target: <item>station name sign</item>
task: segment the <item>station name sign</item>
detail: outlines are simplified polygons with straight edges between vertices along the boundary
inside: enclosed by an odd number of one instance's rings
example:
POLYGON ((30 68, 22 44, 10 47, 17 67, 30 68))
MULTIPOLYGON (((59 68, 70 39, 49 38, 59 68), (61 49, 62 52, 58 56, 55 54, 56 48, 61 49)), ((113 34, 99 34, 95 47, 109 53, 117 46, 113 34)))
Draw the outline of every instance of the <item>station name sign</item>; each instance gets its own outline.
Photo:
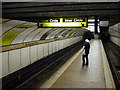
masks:
POLYGON ((52 23, 56 23, 60 22, 60 19, 44 19, 40 21, 42 22, 40 23, 48 23, 46 22, 52 23))
POLYGON ((85 19, 82 19, 77 18, 73 19, 63 19, 63 22, 85 22, 85 19))
POLYGON ((41 19, 38 21, 38 25, 39 29, 41 27, 87 27, 88 25, 88 19, 86 18, 48 18, 44 19, 41 19))

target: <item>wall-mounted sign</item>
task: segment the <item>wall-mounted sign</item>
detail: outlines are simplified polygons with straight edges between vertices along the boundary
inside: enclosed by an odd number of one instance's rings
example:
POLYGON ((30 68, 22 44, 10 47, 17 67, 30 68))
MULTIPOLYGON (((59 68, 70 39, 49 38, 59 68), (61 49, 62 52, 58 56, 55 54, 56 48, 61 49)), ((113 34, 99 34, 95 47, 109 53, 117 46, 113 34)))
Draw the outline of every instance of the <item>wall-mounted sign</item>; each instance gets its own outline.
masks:
POLYGON ((109 25, 109 21, 100 21, 99 26, 102 27, 108 27, 109 25))
POLYGON ((66 18, 68 19, 63 19, 63 22, 85 22, 85 19, 81 18, 70 18, 72 19, 66 18))
POLYGON ((47 19, 49 18, 44 19, 40 19, 38 22, 38 27, 87 27, 88 25, 88 19, 84 17, 85 18, 81 17, 82 18, 78 17, 80 18, 51 18, 47 19))
POLYGON ((49 23, 47 22, 52 23, 56 23, 60 22, 60 19, 41 19, 40 22, 43 23, 49 23))

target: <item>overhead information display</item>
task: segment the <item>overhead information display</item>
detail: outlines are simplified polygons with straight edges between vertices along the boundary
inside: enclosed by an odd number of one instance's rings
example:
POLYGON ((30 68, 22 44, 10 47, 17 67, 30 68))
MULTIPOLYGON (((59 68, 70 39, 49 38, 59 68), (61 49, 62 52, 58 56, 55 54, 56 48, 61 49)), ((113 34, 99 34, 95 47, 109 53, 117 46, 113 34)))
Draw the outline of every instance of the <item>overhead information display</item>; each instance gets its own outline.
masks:
POLYGON ((38 26, 39 28, 44 27, 87 27, 88 25, 88 19, 84 17, 79 18, 81 17, 77 18, 54 18, 42 19, 38 21, 38 26))

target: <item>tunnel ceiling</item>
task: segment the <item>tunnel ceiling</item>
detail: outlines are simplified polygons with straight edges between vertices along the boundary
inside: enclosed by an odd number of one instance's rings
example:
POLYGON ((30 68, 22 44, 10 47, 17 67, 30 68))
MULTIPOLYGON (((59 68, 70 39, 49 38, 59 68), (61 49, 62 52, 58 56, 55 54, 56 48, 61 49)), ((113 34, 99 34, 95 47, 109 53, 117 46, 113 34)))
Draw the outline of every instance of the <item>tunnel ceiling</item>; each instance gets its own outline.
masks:
POLYGON ((110 23, 110 25, 113 25, 119 22, 120 22, 120 3, 118 2, 108 2, 100 3, 102 2, 93 3, 89 3, 67 2, 43 2, 45 3, 37 2, 7 2, 3 2, 2 5, 2 16, 3 18, 12 19, 22 20, 36 22, 39 18, 48 17, 74 17, 83 16, 90 17, 90 18, 94 16, 103 17, 107 17, 109 19, 110 23))

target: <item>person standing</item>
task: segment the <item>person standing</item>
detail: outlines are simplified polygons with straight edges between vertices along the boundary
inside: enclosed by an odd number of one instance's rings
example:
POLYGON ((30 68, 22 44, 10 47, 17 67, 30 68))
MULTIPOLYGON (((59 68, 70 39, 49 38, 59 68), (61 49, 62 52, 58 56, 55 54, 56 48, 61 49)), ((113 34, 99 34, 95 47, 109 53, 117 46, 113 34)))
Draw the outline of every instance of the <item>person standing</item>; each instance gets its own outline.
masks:
POLYGON ((90 44, 88 39, 85 40, 85 45, 83 47, 84 49, 82 57, 83 61, 82 66, 86 66, 84 65, 88 66, 89 63, 88 58, 89 51, 90 47, 90 44), (86 59, 86 64, 85 61, 85 57, 86 59))

